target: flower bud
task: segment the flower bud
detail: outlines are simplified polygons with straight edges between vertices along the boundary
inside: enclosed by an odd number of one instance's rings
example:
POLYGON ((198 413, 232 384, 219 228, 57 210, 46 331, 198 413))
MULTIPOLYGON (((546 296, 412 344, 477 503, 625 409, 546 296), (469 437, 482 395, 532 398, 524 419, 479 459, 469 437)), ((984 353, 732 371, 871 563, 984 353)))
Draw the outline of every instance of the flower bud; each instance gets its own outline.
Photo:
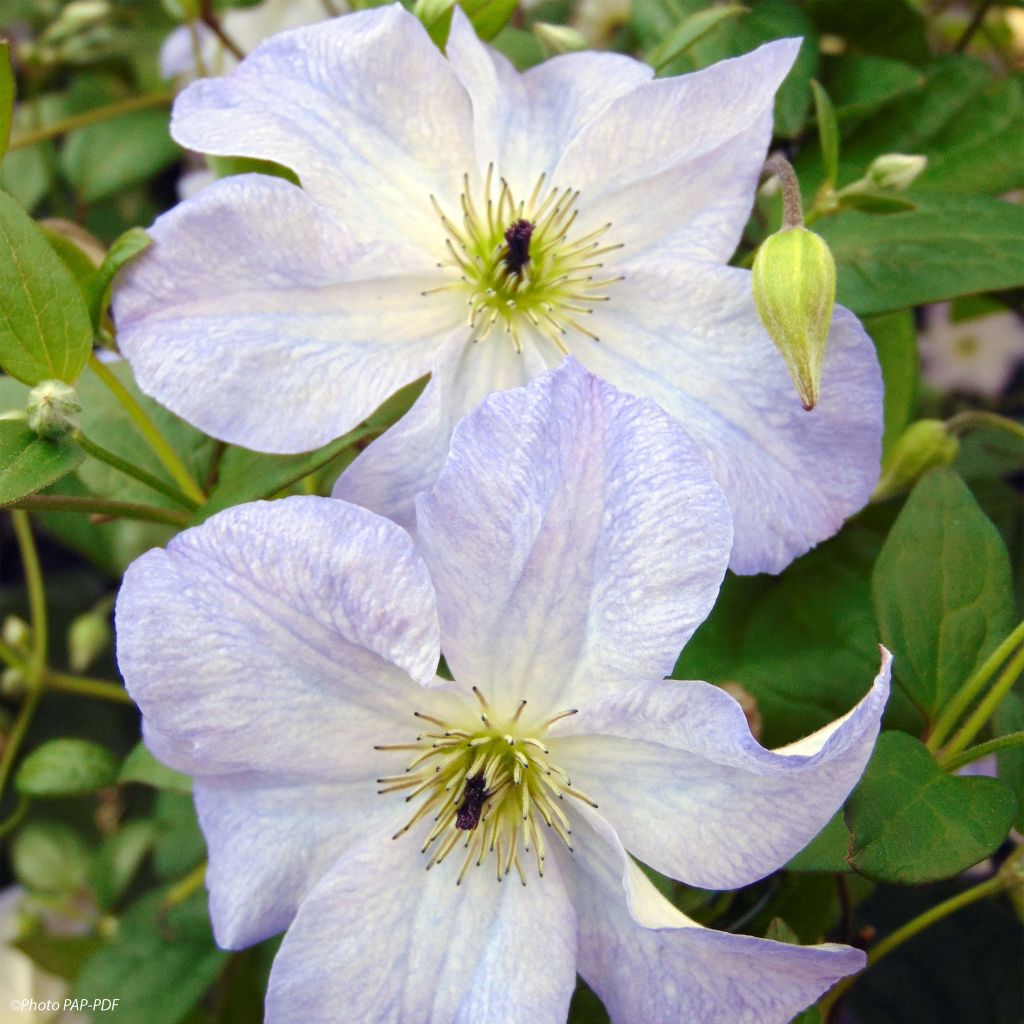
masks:
POLYGON ((551 24, 544 22, 537 22, 532 26, 532 30, 547 55, 557 55, 572 52, 581 51, 587 49, 587 41, 578 30, 569 26, 551 24))
POLYGON ((12 666, 5 669, 0 676, 0 694, 8 698, 15 699, 19 698, 27 691, 28 685, 23 669, 12 666))
POLYGON ((882 154, 874 160, 867 170, 865 179, 872 187, 897 191, 906 190, 917 179, 927 166, 928 158, 923 155, 894 154, 882 154))
POLYGON ((9 615, 4 620, 0 635, 6 645, 19 652, 27 651, 31 644, 31 629, 25 620, 15 615, 9 615))
POLYGON ((914 423, 902 434, 884 460, 881 478, 872 497, 874 501, 882 500, 908 489, 926 472, 933 468, 949 466, 955 459, 959 449, 959 442, 942 421, 933 419, 925 419, 914 423))
POLYGON ((835 297, 836 279, 835 262, 823 238, 802 227, 789 227, 781 230, 767 239, 758 250, 753 266, 752 282, 755 305, 763 325, 784 358, 804 408, 810 411, 817 402, 824 355, 835 297))
POLYGON ((107 615, 91 611, 75 618, 68 629, 68 650, 69 664, 72 670, 79 673, 85 671, 103 651, 109 647, 113 638, 107 615))
POLYGON ((82 410, 76 391, 70 385, 58 380, 49 380, 39 384, 29 393, 27 406, 28 418, 28 426, 41 437, 51 440, 63 440, 78 429, 78 414, 82 410))

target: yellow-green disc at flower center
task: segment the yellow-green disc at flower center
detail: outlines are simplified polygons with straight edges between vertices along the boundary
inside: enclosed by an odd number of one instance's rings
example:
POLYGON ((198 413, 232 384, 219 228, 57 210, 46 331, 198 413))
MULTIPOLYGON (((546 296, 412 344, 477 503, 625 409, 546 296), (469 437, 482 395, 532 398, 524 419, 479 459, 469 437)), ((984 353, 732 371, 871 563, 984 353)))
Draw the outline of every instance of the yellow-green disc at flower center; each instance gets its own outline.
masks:
POLYGON ((541 175, 528 199, 518 201, 503 178, 495 199, 493 165, 488 168, 480 205, 473 198, 468 174, 464 176, 460 215, 449 216, 434 196, 429 197, 443 225, 448 258, 442 265, 459 271, 459 281, 426 291, 424 295, 456 288, 467 295, 470 336, 473 341, 483 340, 495 328, 505 331, 518 351, 522 351, 522 333, 532 327, 567 354, 564 337, 573 330, 597 342, 598 336, 581 323, 596 303, 609 301, 608 289, 622 278, 607 275, 601 257, 622 246, 606 242, 611 223, 574 237, 579 192, 570 188, 545 190, 546 175, 541 175))

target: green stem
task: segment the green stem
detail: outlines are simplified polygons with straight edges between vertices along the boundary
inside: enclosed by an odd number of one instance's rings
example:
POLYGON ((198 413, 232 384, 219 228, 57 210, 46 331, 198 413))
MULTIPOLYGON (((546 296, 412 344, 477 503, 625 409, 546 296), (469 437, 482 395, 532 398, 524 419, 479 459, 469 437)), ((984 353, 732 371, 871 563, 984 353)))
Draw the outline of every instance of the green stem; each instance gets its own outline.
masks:
POLYGON ((785 158, 777 153, 769 157, 764 166, 764 172, 777 178, 781 187, 783 202, 783 212, 782 225, 783 229, 803 226, 804 222, 801 195, 798 179, 793 168, 785 158))
POLYGON ((1014 420, 996 413, 979 410, 970 410, 958 414, 950 418, 946 423, 947 430, 952 434, 960 434, 972 429, 985 427, 1005 432, 1018 439, 1024 440, 1024 426, 1014 420))
MULTIPOLYGON (((934 906, 898 929, 881 941, 869 951, 865 971, 877 963, 894 950, 933 924, 963 908, 998 893, 1010 884, 1009 880, 1017 862, 1024 853, 1023 847, 1004 863, 1003 867, 993 877, 934 906)), ((838 1001, 855 982, 860 974, 842 979, 818 1003, 822 1020, 827 1022, 831 1012, 838 1001)))
POLYGON ((1024 731, 1018 731, 1001 736, 967 749, 958 755, 947 758, 940 762, 940 766, 947 772, 952 772, 966 765, 976 761, 992 753, 1015 746, 1024 745, 1024 731))
POLYGON ((29 146, 53 138, 71 131, 139 110, 169 105, 175 99, 175 91, 170 90, 122 100, 53 122, 38 129, 26 132, 11 139, 9 146, 9 151, 29 146))
POLYGON ((202 505, 206 498, 179 457, 141 406, 107 365, 92 354, 89 358, 90 367, 101 379, 125 408, 157 456, 184 493, 198 505, 202 505))
POLYGON ((51 671, 44 675, 44 684, 50 689, 87 696, 123 704, 134 705, 133 700, 122 686, 113 682, 51 671))
POLYGON ((45 592, 40 564, 28 514, 20 510, 12 510, 12 519, 21 557, 28 593, 33 644, 33 654, 29 664, 31 685, 36 686, 45 666, 48 647, 48 630, 45 592))
POLYGON ((0 799, 1 801, 13 765, 42 695, 42 689, 38 687, 30 691, 20 710, 0 756, 0 799))
POLYGON ((95 443, 79 431, 74 439, 87 453, 113 467, 123 473, 134 478, 187 508, 194 511, 199 506, 175 486, 164 481, 138 466, 95 443))
POLYGON ((926 744, 929 750, 936 751, 952 731, 957 721, 963 713, 983 691, 989 680, 1017 646, 1024 642, 1024 621, 1022 621, 997 647, 964 685, 954 696, 938 718, 926 744))
POLYGON ((0 839, 19 825, 27 813, 30 803, 30 799, 24 796, 20 796, 18 805, 12 813, 7 819, 0 823, 0 839))
POLYGON ((115 518, 125 518, 185 527, 192 523, 188 513, 138 503, 91 497, 79 497, 55 495, 29 495, 12 504, 11 508, 40 512, 66 512, 95 514, 115 518))
POLYGON ((1024 645, 1009 662, 995 683, 976 708, 942 751, 943 758, 947 760, 963 751, 988 721, 1024 670, 1024 645))
POLYGON ((23 657, 16 652, 12 647, 0 640, 0 660, 3 660, 9 666, 22 669, 26 668, 26 663, 23 657))

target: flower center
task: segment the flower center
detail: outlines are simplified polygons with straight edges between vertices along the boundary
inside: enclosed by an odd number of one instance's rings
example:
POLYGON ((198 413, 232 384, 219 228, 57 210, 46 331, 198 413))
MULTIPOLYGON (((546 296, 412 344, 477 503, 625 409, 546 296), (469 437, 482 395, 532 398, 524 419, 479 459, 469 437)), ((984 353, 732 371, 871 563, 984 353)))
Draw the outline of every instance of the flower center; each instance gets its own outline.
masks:
POLYGON ((541 175, 527 201, 516 200, 507 182, 502 178, 496 200, 493 196, 493 164, 485 177, 482 204, 478 207, 472 195, 468 175, 464 175, 460 218, 449 217, 434 196, 429 197, 446 233, 445 243, 450 258, 439 265, 457 269, 460 280, 428 290, 424 295, 457 287, 468 294, 470 340, 483 341, 496 326, 510 338, 517 352, 522 352, 522 332, 534 329, 568 355, 565 336, 572 329, 597 342, 600 338, 579 321, 593 311, 593 303, 608 301, 607 288, 623 278, 602 276, 602 255, 622 247, 603 239, 612 226, 611 222, 577 238, 571 233, 578 214, 575 205, 580 193, 568 188, 545 190, 546 174, 541 175))
POLYGON ((466 851, 456 884, 460 884, 472 863, 479 867, 492 853, 498 882, 515 868, 523 885, 527 881, 522 858, 534 857, 539 876, 544 874, 545 846, 542 825, 553 831, 571 852, 572 829, 560 803, 568 795, 596 808, 594 801, 573 787, 567 773, 549 760, 549 749, 541 739, 553 723, 577 712, 571 708, 529 728, 523 726, 524 699, 511 717, 504 720, 497 717, 476 687, 472 689, 480 705, 479 725, 474 716, 456 724, 414 711, 415 716, 437 728, 416 737, 415 743, 378 745, 375 750, 416 752, 404 773, 378 779, 381 794, 410 790, 405 802, 421 799, 420 807, 392 839, 397 839, 430 814, 433 823, 420 852, 428 854, 427 870, 444 860, 459 845, 466 851))

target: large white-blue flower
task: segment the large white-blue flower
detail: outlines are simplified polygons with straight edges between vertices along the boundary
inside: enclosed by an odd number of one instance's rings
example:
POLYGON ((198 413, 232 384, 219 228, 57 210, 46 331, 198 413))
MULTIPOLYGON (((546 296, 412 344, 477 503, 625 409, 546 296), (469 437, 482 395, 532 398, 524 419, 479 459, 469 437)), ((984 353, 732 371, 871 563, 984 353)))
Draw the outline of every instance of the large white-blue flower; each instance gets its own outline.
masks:
POLYGON ((676 422, 648 401, 627 397, 569 361, 527 387, 491 396, 455 430, 450 457, 433 492, 418 501, 418 548, 396 523, 343 501, 303 496, 233 508, 140 558, 128 571, 117 605, 118 656, 128 687, 144 713, 147 741, 158 758, 195 776, 195 799, 208 844, 211 915, 219 943, 236 949, 288 928, 270 978, 268 1022, 387 1024, 555 1024, 564 1021, 578 970, 602 998, 615 1022, 686 1021, 690 1024, 784 1024, 839 978, 863 966, 862 952, 832 944, 804 948, 704 929, 660 895, 627 852, 671 877, 712 888, 743 886, 779 868, 824 826, 856 782, 871 751, 888 689, 888 662, 866 698, 837 723, 783 751, 761 749, 734 699, 707 683, 664 681, 679 651, 715 600, 730 548, 729 510, 701 455, 676 422), (455 682, 434 674, 442 650, 455 682))
POLYGON ((218 438, 272 453, 309 450, 351 429, 399 387, 430 371, 432 381, 405 420, 366 450, 343 477, 336 494, 412 526, 414 495, 431 487, 443 465, 454 423, 489 392, 521 385, 568 353, 624 391, 655 399, 703 445, 731 506, 736 530, 731 566, 739 572, 775 571, 828 535, 867 500, 877 479, 881 430, 881 381, 872 344, 850 312, 835 310, 818 408, 804 412, 783 363, 753 311, 748 272, 726 266, 747 218, 771 131, 773 96, 797 53, 798 40, 784 40, 695 74, 655 82, 647 65, 613 54, 565 54, 522 74, 476 38, 466 19, 456 10, 445 58, 413 17, 396 4, 281 34, 262 45, 229 76, 194 83, 176 101, 171 131, 181 144, 207 153, 268 158, 294 169, 303 187, 255 174, 222 181, 159 219, 151 230, 156 244, 128 269, 114 299, 119 341, 144 391, 218 438))

